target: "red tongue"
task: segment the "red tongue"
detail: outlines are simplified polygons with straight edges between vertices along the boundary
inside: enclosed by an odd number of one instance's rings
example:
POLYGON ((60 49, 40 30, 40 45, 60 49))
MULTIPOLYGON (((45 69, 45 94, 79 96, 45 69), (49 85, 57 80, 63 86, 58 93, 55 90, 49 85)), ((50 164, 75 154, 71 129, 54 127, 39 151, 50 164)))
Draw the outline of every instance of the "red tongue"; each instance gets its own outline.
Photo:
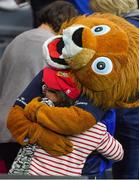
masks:
POLYGON ((50 57, 55 58, 59 58, 60 55, 57 51, 57 45, 60 41, 62 39, 58 38, 60 39, 55 39, 50 43, 48 44, 48 48, 50 56, 50 57))

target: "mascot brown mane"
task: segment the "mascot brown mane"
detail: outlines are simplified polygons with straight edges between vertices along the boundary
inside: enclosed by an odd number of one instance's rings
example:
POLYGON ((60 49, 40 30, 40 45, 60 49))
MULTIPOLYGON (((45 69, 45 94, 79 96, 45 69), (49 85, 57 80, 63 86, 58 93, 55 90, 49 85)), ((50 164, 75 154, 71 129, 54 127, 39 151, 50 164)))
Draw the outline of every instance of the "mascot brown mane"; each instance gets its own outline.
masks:
POLYGON ((92 100, 93 104, 104 108, 115 107, 136 107, 138 104, 137 96, 139 91, 139 30, 134 26, 129 23, 125 20, 121 18, 111 14, 100 14, 99 13, 89 16, 81 16, 63 25, 61 33, 62 40, 64 44, 64 48, 62 50, 62 55, 65 60, 72 70, 73 74, 79 85, 83 88, 83 92, 92 100))

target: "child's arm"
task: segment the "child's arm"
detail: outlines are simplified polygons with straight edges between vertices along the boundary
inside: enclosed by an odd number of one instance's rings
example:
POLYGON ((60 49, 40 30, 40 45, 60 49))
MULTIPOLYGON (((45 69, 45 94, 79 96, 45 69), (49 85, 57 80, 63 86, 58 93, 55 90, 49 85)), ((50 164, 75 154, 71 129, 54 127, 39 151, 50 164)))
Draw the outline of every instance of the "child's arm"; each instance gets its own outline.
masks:
POLYGON ((98 122, 100 123, 98 123, 93 127, 94 129, 94 133, 98 135, 97 136, 99 135, 99 139, 97 141, 97 145, 98 143, 96 150, 104 156, 109 159, 111 159, 117 161, 122 160, 124 153, 122 146, 116 139, 107 132, 107 130, 106 126, 102 123, 98 122))
POLYGON ((16 105, 15 107, 11 108, 11 110, 9 113, 7 124, 7 126, 13 136, 16 140, 16 141, 22 145, 25 145, 29 143, 32 144, 36 143, 42 147, 45 150, 52 155, 57 156, 67 154, 71 152, 72 152, 72 144, 66 137, 62 136, 59 135, 53 132, 48 129, 45 129, 38 124, 30 121, 25 117, 24 112, 24 111, 20 106, 16 105))
POLYGON ((90 128, 95 124, 96 124, 96 120, 94 116, 90 113, 82 109, 75 106, 72 106, 68 108, 66 107, 50 107, 38 101, 38 98, 34 98, 25 108, 25 113, 28 118, 29 119, 42 125, 43 126, 48 128, 56 132, 61 134, 68 135, 79 134, 90 128))

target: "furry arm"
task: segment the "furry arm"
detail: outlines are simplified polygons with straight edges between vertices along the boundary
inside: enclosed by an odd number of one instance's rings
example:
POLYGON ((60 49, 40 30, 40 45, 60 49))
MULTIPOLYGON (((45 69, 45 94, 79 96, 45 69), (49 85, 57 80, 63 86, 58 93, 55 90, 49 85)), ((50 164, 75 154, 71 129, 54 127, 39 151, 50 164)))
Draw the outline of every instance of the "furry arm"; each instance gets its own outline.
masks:
POLYGON ((96 122, 95 118, 92 115, 92 114, 82 109, 75 106, 67 107, 69 108, 63 107, 49 107, 49 106, 38 101, 38 98, 34 98, 25 108, 25 113, 27 117, 33 121, 38 123, 45 127, 46 127, 60 134, 69 135, 79 134, 88 129, 92 127, 96 122))
POLYGON ((65 137, 57 134, 48 129, 41 127, 39 124, 32 122, 25 117, 24 113, 24 109, 23 109, 19 106, 14 106, 9 113, 8 117, 7 126, 10 131, 15 139, 16 139, 16 141, 22 145, 26 145, 28 143, 32 144, 36 143, 49 153, 49 154, 57 156, 70 153, 72 150, 72 143, 65 137), (24 142, 24 141, 27 137, 28 138, 28 142, 24 142))

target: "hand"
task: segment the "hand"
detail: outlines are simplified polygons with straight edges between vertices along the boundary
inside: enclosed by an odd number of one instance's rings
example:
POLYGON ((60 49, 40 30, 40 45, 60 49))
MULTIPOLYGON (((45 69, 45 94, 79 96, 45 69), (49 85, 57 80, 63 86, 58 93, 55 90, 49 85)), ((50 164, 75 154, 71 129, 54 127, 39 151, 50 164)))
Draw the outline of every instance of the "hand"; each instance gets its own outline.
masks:
POLYGON ((40 107, 44 105, 44 104, 40 102, 40 97, 36 97, 38 98, 34 98, 31 102, 26 105, 24 111, 25 115, 30 121, 37 122, 36 115, 37 112, 40 107))
POLYGON ((32 144, 36 143, 43 149, 50 154, 54 156, 58 156, 65 155, 71 153, 73 149, 72 148, 73 145, 66 137, 53 132, 53 131, 50 130, 45 128, 45 129, 39 125, 35 123, 32 124, 34 124, 30 130, 29 135, 29 143, 32 144))

